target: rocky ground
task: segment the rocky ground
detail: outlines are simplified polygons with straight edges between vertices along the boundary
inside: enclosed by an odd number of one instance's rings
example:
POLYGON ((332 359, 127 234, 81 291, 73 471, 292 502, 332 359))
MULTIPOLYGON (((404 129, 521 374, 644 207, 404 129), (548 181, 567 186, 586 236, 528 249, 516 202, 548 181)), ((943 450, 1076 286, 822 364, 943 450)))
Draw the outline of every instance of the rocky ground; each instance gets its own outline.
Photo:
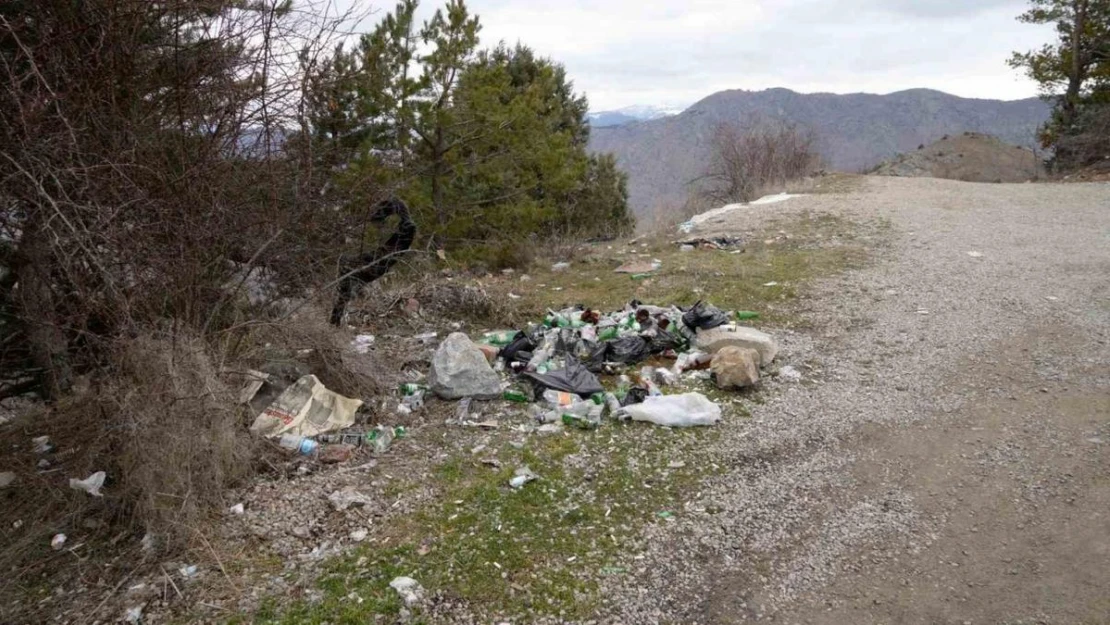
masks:
POLYGON ((804 315, 814 331, 786 342, 782 358, 811 366, 807 382, 771 396, 744 428, 725 428, 712 453, 728 470, 710 480, 672 524, 651 526, 635 560, 637 577, 607 585, 619 622, 735 623, 765 620, 787 623, 1101 623, 1110 621, 1110 516, 1110 210, 1110 185, 981 185, 926 179, 870 179, 854 194, 798 198, 782 204, 734 211, 711 225, 722 232, 746 229, 773 213, 828 212, 858 220, 877 217, 889 220, 891 243, 872 266, 824 282, 807 298, 804 315))

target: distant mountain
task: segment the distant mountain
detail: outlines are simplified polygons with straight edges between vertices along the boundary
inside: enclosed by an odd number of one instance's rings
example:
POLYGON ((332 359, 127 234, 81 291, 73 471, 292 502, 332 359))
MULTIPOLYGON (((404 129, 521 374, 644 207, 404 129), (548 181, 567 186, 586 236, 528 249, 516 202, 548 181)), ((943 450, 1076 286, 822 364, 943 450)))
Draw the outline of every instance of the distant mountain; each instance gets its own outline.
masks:
POLYGON ((715 93, 676 115, 614 127, 594 127, 589 146, 595 152, 614 152, 629 177, 630 201, 637 216, 648 216, 672 206, 680 206, 687 196, 687 183, 703 174, 709 155, 709 140, 714 128, 721 122, 749 123, 758 119, 789 121, 816 133, 819 148, 829 169, 852 172, 866 170, 896 155, 933 142, 946 135, 961 134, 966 131, 989 134, 1013 145, 1033 147, 1037 128, 1049 117, 1050 105, 1037 98, 1015 101, 965 99, 933 90, 917 89, 884 95, 862 94, 800 94, 784 88, 755 92, 735 90, 715 93))
POLYGON ((670 107, 659 107, 647 105, 634 105, 611 111, 603 111, 589 114, 587 118, 591 126, 595 128, 612 127, 619 126, 639 121, 648 121, 662 118, 680 113, 682 109, 670 107))

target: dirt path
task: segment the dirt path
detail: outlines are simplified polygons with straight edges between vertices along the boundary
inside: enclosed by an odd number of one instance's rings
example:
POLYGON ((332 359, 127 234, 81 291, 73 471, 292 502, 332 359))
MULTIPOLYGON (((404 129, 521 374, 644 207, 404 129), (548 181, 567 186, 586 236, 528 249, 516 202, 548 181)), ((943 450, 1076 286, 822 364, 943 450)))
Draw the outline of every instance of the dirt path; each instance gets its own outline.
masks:
POLYGON ((712 452, 722 471, 673 523, 651 528, 636 567, 635 583, 614 583, 608 592, 622 622, 740 623, 761 620, 789 623, 1110 623, 1110 286, 1110 185, 979 185, 936 180, 868 178, 853 194, 802 197, 785 203, 735 211, 711 228, 739 232, 770 216, 804 212, 829 213, 872 225, 876 241, 888 240, 872 266, 821 285, 804 306, 815 331, 784 337, 784 362, 801 367, 807 380, 773 396, 746 426, 731 428, 712 452))

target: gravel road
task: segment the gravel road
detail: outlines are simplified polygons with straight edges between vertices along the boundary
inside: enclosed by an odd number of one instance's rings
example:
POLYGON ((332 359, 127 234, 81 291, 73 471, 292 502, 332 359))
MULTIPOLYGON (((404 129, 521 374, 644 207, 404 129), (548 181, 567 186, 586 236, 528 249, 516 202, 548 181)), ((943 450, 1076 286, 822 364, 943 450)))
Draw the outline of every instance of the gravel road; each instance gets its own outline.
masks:
POLYGON ((864 178, 852 193, 809 196, 735 211, 705 227, 722 233, 752 230, 765 220, 805 212, 837 215, 855 222, 876 244, 870 265, 816 286, 803 302, 803 316, 816 330, 782 335, 782 361, 804 371, 803 383, 778 385, 749 421, 728 424, 711 454, 725 469, 671 522, 654 525, 631 565, 632 576, 610 581, 606 589, 616 622, 737 623, 764 620, 785 623, 1110 623, 1110 325, 1110 184, 974 184, 928 179, 864 178))

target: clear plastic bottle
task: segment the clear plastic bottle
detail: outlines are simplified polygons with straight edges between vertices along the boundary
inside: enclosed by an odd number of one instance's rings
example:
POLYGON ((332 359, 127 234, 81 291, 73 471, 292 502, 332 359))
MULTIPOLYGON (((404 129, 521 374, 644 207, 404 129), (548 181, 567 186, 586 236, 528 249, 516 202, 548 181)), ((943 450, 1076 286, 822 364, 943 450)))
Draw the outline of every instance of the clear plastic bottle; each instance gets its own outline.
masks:
POLYGON ((311 456, 315 454, 319 446, 315 440, 302 436, 287 433, 282 435, 279 441, 279 446, 283 448, 305 456, 311 456))

